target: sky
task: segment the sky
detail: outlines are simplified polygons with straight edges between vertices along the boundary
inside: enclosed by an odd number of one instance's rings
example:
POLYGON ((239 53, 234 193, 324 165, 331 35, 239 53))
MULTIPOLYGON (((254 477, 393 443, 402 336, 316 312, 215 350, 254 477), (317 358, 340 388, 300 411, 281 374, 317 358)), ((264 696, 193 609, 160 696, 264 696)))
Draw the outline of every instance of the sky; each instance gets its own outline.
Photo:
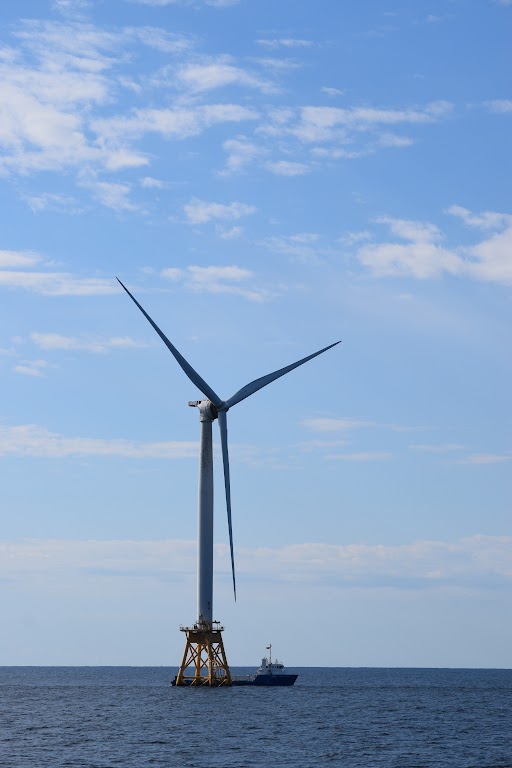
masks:
POLYGON ((0 665, 177 665, 185 642, 179 627, 196 619, 198 413, 186 404, 202 397, 114 278, 119 276, 199 374, 225 399, 248 382, 337 341, 342 343, 234 407, 228 416, 237 592, 233 600, 221 463, 215 424, 215 617, 225 625, 224 643, 230 664, 257 665, 268 642, 288 666, 512 667, 511 362, 512 213, 510 145, 512 106, 509 72, 512 0, 362 0, 356 3, 256 0, 20 0, 0 9, 0 458, 0 564, 0 665))

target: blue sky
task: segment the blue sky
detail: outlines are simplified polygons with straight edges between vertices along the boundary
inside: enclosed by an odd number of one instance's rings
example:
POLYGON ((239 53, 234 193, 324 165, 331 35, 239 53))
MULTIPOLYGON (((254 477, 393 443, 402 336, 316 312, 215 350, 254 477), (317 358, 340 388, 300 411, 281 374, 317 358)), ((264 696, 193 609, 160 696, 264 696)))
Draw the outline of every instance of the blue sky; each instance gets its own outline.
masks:
POLYGON ((186 402, 200 396, 115 280, 118 274, 193 366, 223 398, 250 381, 342 338, 343 343, 231 409, 229 420, 238 603, 233 603, 220 465, 217 460, 215 615, 226 625, 226 647, 231 664, 255 664, 268 641, 289 665, 511 666, 510 604, 512 571, 510 357, 512 212, 510 201, 510 0, 447 0, 350 3, 260 0, 22 0, 2 6, 0 62, 0 293, 1 457, 0 608, 7 630, 0 639, 0 664, 178 664, 184 640, 177 627, 195 619, 195 561, 198 419, 186 402), (326 624, 337 641, 324 647, 326 624))

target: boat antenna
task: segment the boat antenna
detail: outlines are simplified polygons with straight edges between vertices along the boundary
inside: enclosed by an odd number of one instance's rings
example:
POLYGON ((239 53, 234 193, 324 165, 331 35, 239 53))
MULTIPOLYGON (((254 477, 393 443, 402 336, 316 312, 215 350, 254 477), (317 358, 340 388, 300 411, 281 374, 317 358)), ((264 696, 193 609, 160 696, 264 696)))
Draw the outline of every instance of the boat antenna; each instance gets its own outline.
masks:
POLYGON ((271 650, 272 646, 270 643, 269 646, 266 647, 267 650, 269 650, 269 664, 273 663, 272 662, 271 650))

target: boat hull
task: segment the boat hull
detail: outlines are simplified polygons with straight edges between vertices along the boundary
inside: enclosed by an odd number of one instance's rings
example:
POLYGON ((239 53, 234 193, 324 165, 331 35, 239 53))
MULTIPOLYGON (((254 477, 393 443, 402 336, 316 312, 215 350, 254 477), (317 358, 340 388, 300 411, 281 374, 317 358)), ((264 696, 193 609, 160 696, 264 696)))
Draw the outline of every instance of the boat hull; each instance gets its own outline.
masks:
POLYGON ((272 675, 259 674, 255 678, 247 680, 239 680, 235 679, 231 682, 233 686, 247 685, 252 686, 292 686, 295 682, 298 676, 297 674, 288 674, 272 675))

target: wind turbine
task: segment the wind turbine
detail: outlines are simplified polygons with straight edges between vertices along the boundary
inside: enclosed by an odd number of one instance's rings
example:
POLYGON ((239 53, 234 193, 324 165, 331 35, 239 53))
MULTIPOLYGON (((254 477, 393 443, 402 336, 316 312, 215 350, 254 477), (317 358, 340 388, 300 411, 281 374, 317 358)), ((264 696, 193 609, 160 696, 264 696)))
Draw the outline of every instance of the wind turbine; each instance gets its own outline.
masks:
POLYGON ((121 286, 146 318, 167 347, 191 382, 206 396, 206 400, 190 401, 189 406, 198 407, 200 423, 200 451, 198 505, 198 545, 197 620, 193 627, 180 627, 188 635, 182 663, 175 681, 175 685, 231 685, 231 679, 221 635, 223 628, 213 617, 213 470, 212 423, 218 419, 222 452, 233 587, 236 601, 236 584, 232 526, 230 482, 227 425, 227 410, 282 376, 340 343, 336 342, 285 367, 252 381, 226 400, 222 399, 192 367, 165 335, 122 282, 117 278, 121 286), (187 673, 193 670, 193 676, 187 673))

